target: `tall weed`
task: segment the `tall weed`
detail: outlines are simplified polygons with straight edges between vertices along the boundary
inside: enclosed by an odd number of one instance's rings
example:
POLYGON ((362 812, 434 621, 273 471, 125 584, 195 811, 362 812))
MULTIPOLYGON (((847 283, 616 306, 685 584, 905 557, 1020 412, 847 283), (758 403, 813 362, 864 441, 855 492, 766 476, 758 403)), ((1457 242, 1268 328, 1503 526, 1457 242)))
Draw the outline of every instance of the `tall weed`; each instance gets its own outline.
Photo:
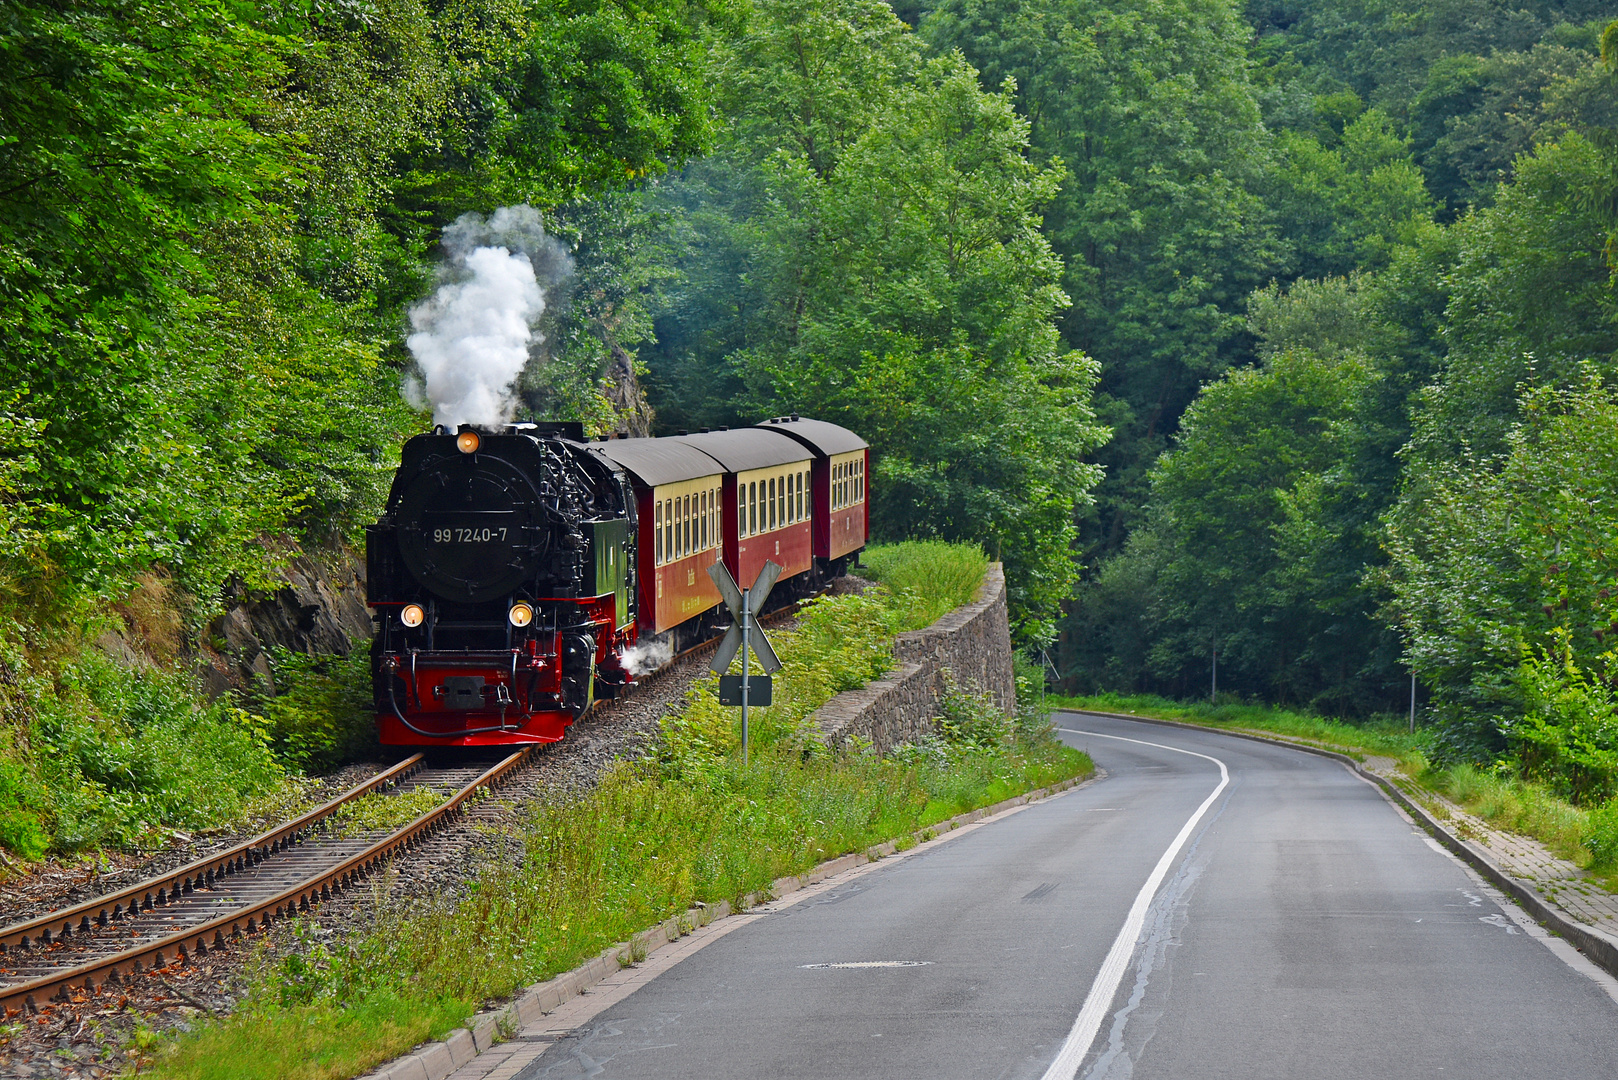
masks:
POLYGON ((280 786, 286 772, 275 759, 259 724, 227 699, 206 703, 191 677, 175 671, 130 669, 119 665, 96 649, 89 649, 63 667, 54 680, 35 677, 28 684, 34 704, 30 765, 45 794, 45 824, 54 850, 69 851, 97 845, 132 847, 158 842, 168 829, 206 829, 228 824, 245 814, 252 800, 280 786))
POLYGON ((321 770, 361 757, 377 748, 369 652, 357 647, 347 656, 314 656, 276 647, 270 656, 277 694, 261 694, 250 703, 253 710, 264 717, 272 747, 280 759, 299 769, 321 770))
POLYGON ((918 629, 928 625, 955 608, 972 602, 988 568, 988 559, 977 545, 933 540, 920 540, 868 547, 861 557, 865 575, 887 587, 895 598, 894 606, 901 611, 901 629, 918 629))

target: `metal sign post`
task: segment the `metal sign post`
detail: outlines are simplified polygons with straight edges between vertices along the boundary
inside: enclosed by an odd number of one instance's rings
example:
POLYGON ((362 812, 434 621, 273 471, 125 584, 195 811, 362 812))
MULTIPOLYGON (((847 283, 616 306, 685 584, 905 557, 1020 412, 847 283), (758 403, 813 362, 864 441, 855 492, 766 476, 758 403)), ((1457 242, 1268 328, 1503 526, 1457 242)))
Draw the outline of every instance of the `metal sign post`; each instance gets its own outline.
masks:
POLYGON ((740 590, 723 562, 709 566, 708 572, 736 621, 725 634, 710 665, 710 669, 721 676, 721 704, 729 704, 726 684, 731 677, 726 674, 739 648, 742 659, 742 671, 739 681, 744 768, 749 764, 749 710, 751 694, 750 653, 755 653, 765 673, 761 705, 769 704, 773 690, 768 676, 782 667, 761 627, 755 628, 756 619, 783 568, 772 561, 766 561, 753 585, 747 590, 740 590))

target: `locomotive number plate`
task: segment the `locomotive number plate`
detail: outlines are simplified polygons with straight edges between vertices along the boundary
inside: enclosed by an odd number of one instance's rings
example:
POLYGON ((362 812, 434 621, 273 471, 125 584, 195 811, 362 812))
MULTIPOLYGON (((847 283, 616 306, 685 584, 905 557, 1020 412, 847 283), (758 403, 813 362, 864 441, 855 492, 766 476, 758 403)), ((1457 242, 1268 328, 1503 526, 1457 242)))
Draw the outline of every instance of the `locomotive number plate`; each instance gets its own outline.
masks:
POLYGON ((461 511, 457 512, 428 512, 423 514, 421 526, 426 539, 435 544, 459 545, 464 544, 506 544, 515 540, 514 513, 507 511, 461 511))

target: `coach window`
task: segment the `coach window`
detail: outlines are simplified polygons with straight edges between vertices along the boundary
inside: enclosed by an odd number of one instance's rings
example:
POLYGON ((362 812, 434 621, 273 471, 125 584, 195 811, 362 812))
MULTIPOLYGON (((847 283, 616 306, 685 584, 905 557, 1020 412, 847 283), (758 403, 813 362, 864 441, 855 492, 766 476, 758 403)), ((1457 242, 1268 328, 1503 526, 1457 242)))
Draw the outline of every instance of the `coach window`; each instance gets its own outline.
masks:
POLYGON ((693 549, 692 527, 693 523, 692 510, 692 496, 687 495, 683 500, 684 504, 682 518, 682 556, 690 554, 693 549))
POLYGON ((749 482, 748 487, 746 525, 746 535, 751 536, 756 532, 757 514, 757 482, 749 482))
POLYGON ((654 546, 655 550, 654 565, 661 565, 663 561, 662 514, 662 505, 660 501, 654 504, 654 546))
POLYGON ((786 520, 788 524, 796 523, 794 494, 795 474, 789 473, 786 478, 786 520))

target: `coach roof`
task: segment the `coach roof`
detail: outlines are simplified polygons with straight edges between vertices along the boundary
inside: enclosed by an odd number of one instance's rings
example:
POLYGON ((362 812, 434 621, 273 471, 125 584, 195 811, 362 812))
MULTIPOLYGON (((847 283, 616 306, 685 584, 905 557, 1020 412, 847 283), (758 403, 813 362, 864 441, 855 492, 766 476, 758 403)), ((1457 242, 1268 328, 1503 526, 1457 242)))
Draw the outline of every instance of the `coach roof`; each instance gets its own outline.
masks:
POLYGON ((851 452, 867 448, 869 444, 854 432, 829 422, 792 416, 773 418, 757 428, 785 435, 824 456, 851 452))
POLYGON ((726 471, 726 467, 707 453, 677 438, 630 438, 590 444, 591 448, 622 467, 646 486, 653 487, 720 474, 726 471))
POLYGON ((729 472, 740 472, 806 461, 812 456, 802 445, 776 432, 761 428, 742 428, 677 436, 667 441, 684 443, 719 461, 729 472))

